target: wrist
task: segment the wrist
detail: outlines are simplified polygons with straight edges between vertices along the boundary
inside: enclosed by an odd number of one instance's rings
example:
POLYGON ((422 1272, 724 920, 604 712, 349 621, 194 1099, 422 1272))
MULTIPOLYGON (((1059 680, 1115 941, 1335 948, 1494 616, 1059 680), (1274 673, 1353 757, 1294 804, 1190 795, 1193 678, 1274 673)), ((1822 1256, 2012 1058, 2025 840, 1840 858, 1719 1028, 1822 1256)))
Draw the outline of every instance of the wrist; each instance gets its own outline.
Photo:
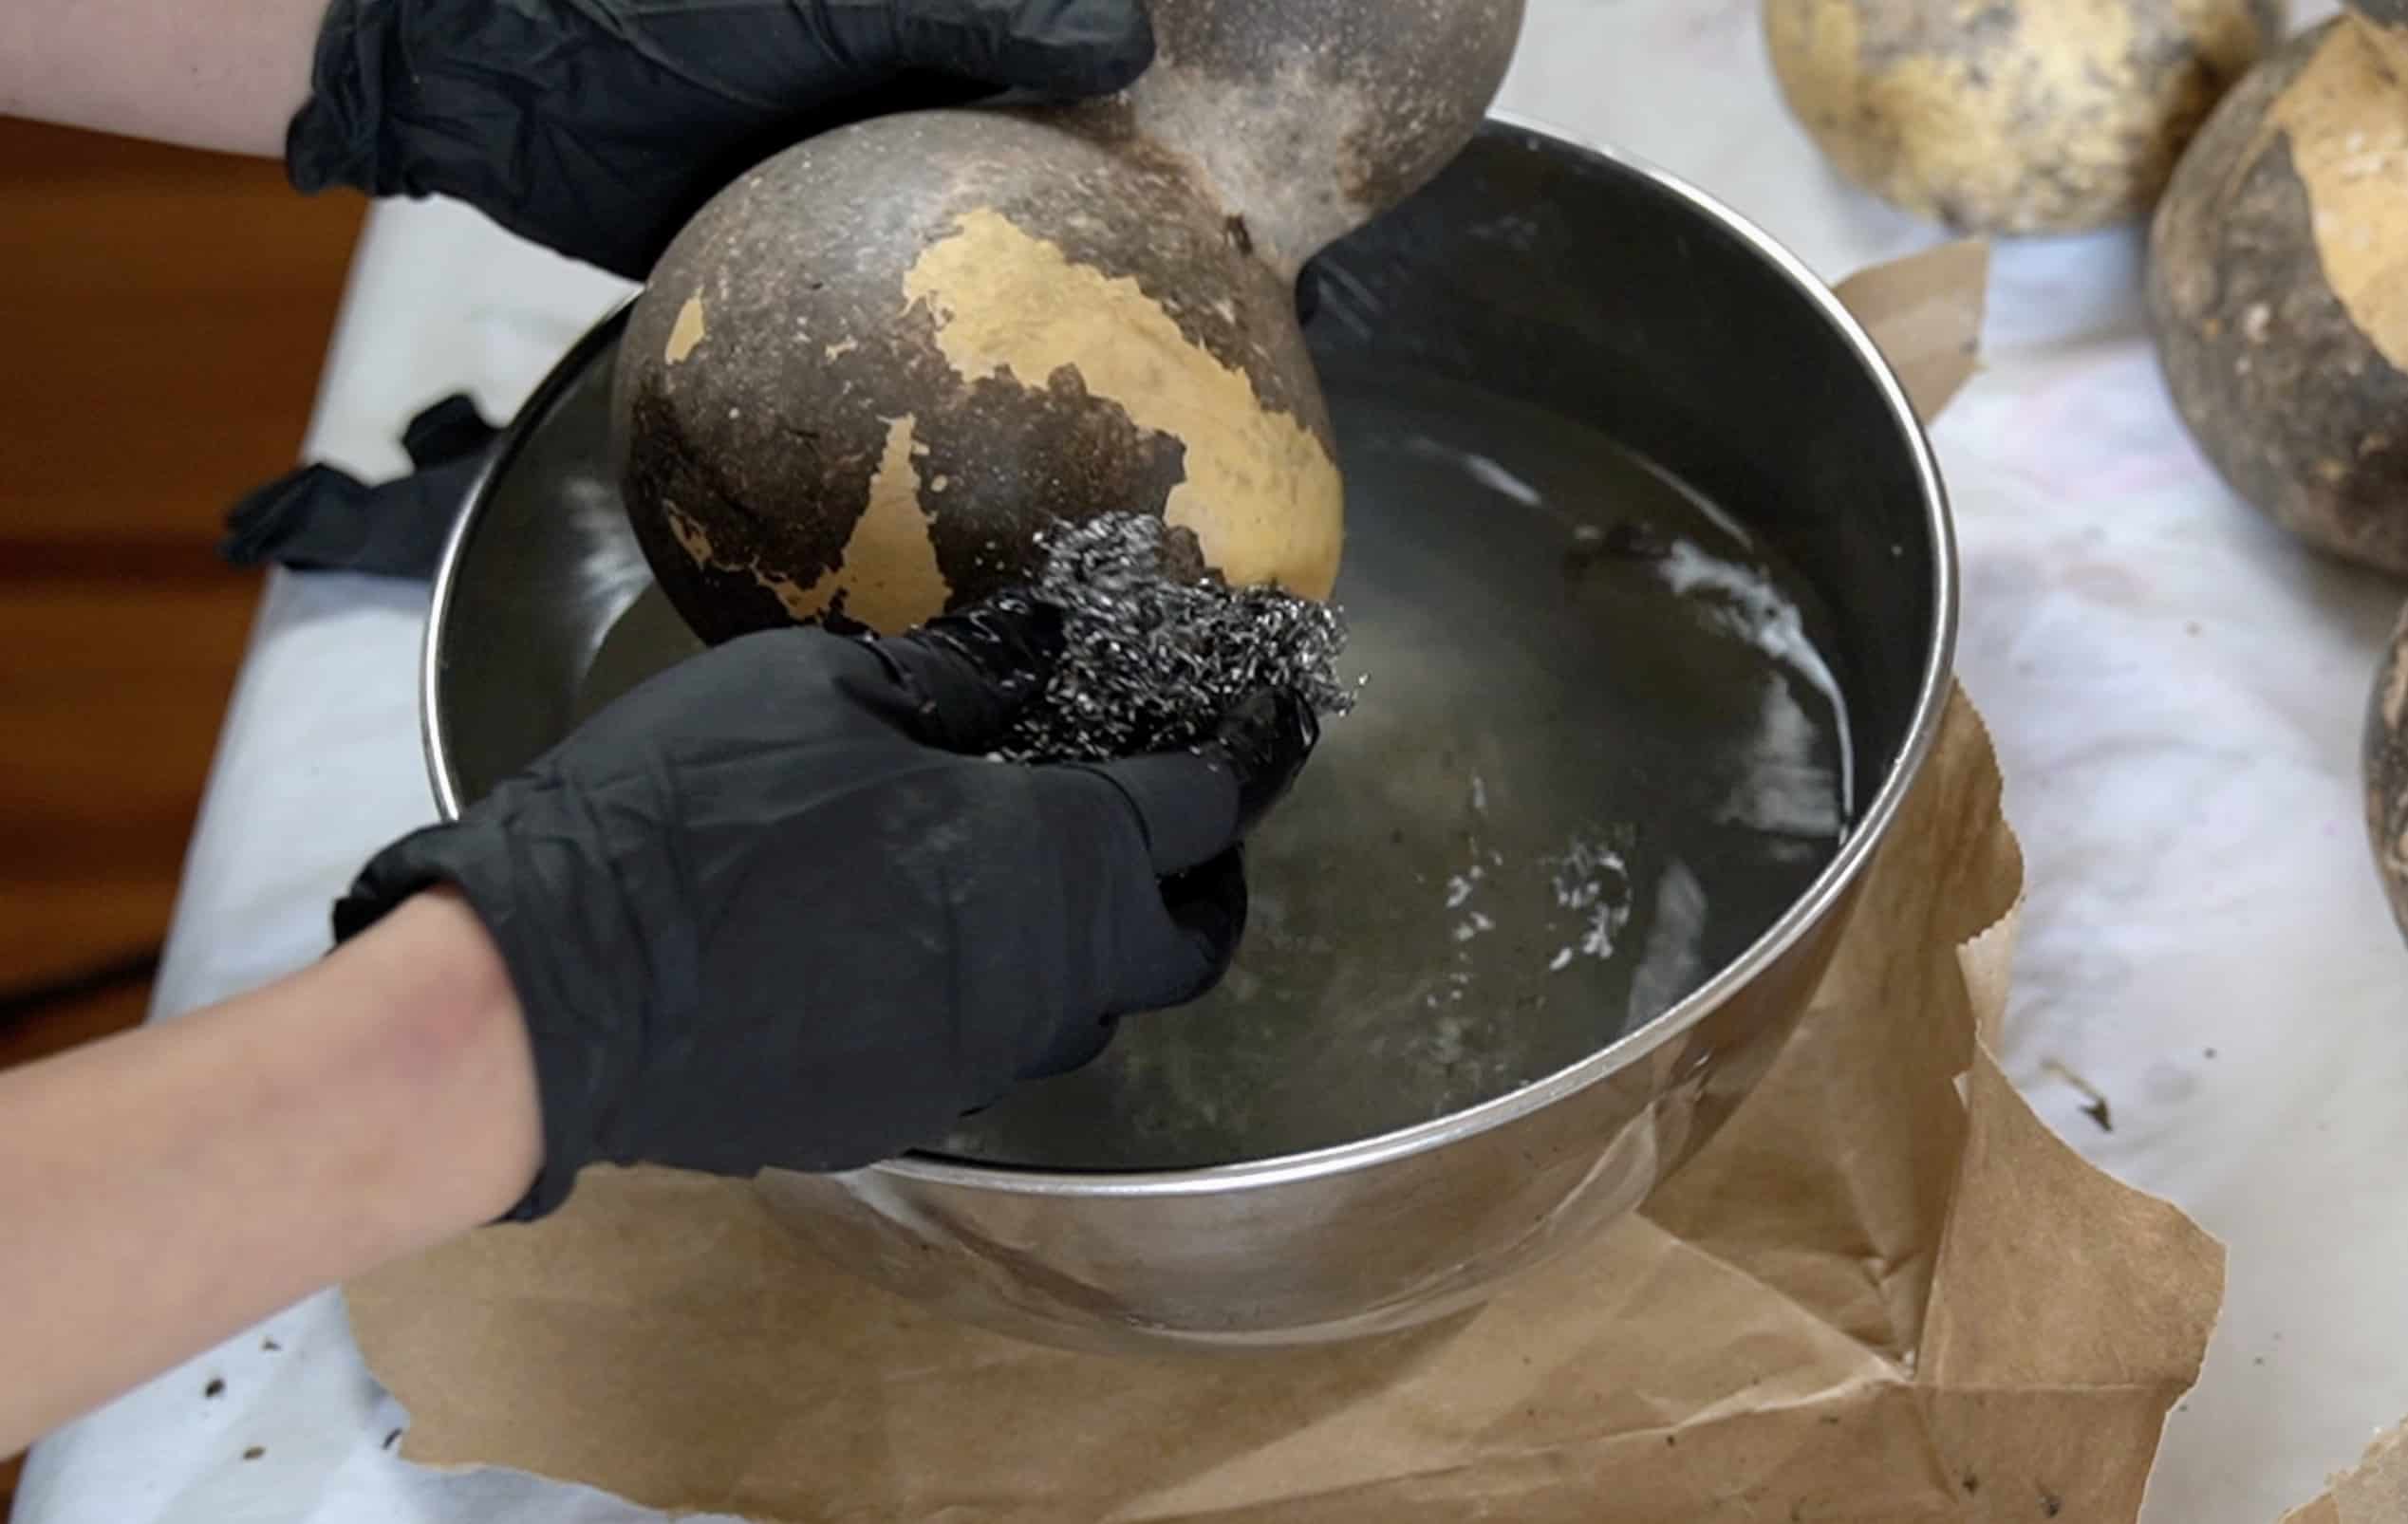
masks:
MULTIPOLYGON (((507 1031, 523 1073, 537 1133, 533 1168, 497 1211, 519 1220, 543 1217, 566 1199, 581 1166, 610 1155, 593 1130, 625 1092, 644 1022, 623 1008, 645 987, 648 969, 611 885, 615 865, 591 858, 596 846, 544 816, 545 787, 510 788, 481 803, 457 823, 415 831, 371 858, 332 912, 336 941, 391 946, 394 922, 406 909, 410 939, 438 936, 474 948, 473 982, 458 976, 440 1005, 466 1021, 501 987, 509 990, 507 1031)), ((470 1034, 455 1030, 440 1040, 462 1041, 470 1034)))
POLYGON ((371 0, 327 0, 311 44, 304 92, 285 121, 279 150, 289 183, 306 195, 343 186, 374 197, 396 193, 381 167, 379 121, 385 110, 383 66, 387 48, 383 30, 378 24, 386 11, 371 0))
POLYGON ((345 943, 326 964, 327 975, 391 994, 374 1003, 383 1013, 380 1058, 393 1072, 439 1100, 439 1126, 408 1145, 416 1161, 394 1184, 400 1200, 413 1203, 406 1220, 456 1232, 491 1222, 510 1212, 534 1179, 543 1159, 541 1109, 532 1053, 520 1004, 500 950, 464 897, 450 886, 436 886, 412 895, 369 931, 345 943))

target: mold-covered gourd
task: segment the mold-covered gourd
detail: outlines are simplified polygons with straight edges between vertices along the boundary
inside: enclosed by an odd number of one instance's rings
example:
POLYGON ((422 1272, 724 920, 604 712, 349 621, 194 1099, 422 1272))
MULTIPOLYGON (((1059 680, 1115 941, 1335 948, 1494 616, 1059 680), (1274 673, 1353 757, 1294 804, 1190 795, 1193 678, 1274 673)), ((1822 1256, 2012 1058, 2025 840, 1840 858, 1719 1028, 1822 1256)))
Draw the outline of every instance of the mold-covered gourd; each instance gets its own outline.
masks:
POLYGON ((2237 493, 2305 540, 2353 562, 2408 573, 2408 97, 2364 26, 2344 14, 2297 37, 2249 74, 2218 106, 2186 156, 2154 220, 2149 254, 2147 312, 2173 401, 2205 454, 2237 493))
POLYGON ((2362 765, 2367 829, 2379 872, 2402 936, 2408 936, 2408 610, 2403 610, 2379 668, 2370 697, 2362 738, 2362 765))
POLYGON ((1327 411, 1296 319, 1295 281, 1305 259, 1420 187, 1469 142, 1502 81, 1520 32, 1522 0, 1152 0, 1157 60, 1129 90, 1102 102, 903 113, 838 129, 771 157, 709 202, 666 251, 628 317, 614 381, 614 433, 630 519, 666 597, 703 640, 831 617, 891 632, 1029 576, 1046 525, 1133 510, 1192 533, 1206 563, 1231 583, 1328 597, 1341 558, 1342 492, 1327 411))
POLYGON ((1766 41, 1777 78, 1791 111, 1843 176, 1894 205, 1965 232, 1999 234, 2064 232, 2125 222, 2144 214, 2160 193, 2189 137, 2225 89, 2284 36, 2285 5, 2272 0, 1764 0, 1766 41))

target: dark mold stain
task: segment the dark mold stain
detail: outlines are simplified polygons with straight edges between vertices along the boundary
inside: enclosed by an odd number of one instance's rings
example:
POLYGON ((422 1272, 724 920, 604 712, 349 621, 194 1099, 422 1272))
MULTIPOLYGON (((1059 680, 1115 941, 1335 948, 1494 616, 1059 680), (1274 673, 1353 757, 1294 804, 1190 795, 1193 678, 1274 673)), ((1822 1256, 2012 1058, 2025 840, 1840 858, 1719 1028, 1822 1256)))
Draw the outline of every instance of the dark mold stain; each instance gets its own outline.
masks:
POLYGON ((2311 232, 2311 210, 2286 135, 2262 132, 2263 118, 2310 61, 2329 28, 2322 27, 2296 38, 2224 99, 2195 140, 2156 215, 2151 237, 2148 313, 2166 383, 2197 445, 2234 492, 2310 544, 2382 569, 2408 573, 2408 383, 2357 326, 2324 278, 2311 232))
POLYGON ((1027 533, 1032 512, 1042 522, 1080 522, 1110 511, 1163 517, 1170 493, 1185 478, 1185 443, 1172 435, 1140 428, 1119 403, 1092 396, 1077 369, 1064 366, 1033 390, 1013 381, 988 380, 967 388, 924 420, 926 454, 917 461, 923 506, 930 511, 930 535, 939 567, 960 604, 1027 579, 1037 562, 1027 533), (1054 469, 1039 481, 1017 470, 1015 455, 1050 462, 1054 469), (1014 440, 1010 451, 987 446, 1000 437, 1014 440), (938 476, 946 479, 944 492, 931 491, 938 476))

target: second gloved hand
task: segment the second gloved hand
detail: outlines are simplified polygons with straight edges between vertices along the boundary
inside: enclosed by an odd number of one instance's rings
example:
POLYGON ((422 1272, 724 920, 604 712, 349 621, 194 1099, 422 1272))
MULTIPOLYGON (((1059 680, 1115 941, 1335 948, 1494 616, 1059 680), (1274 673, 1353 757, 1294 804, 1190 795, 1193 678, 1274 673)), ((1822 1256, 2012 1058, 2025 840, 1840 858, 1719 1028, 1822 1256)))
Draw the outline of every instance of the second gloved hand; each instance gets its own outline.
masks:
POLYGON ((725 181, 777 148, 857 116, 1013 88, 1053 97, 1084 97, 1124 88, 1151 63, 1153 43, 1142 0, 331 0, 316 50, 309 99, 288 132, 288 174, 304 193, 344 185, 379 196, 442 195, 465 201, 517 234, 629 279, 641 279, 682 223, 725 181))
POLYGON ((585 1162, 649 1162, 720 1173, 853 1168, 937 1140, 953 1121, 1022 1081, 1076 1067, 1101 1050, 1115 1018, 1196 998, 1225 973, 1246 917, 1238 843, 1300 769, 1317 735, 1310 713, 1292 694, 1260 693, 1199 750, 1097 766, 1026 767, 982 755, 1059 657, 1059 620, 1042 605, 1002 603, 876 643, 800 628, 749 637, 695 658, 626 696, 453 825, 413 834, 374 859, 336 913, 337 936, 350 936, 411 895, 440 883, 459 886, 500 949, 528 1020, 542 1106, 546 1162, 516 1217, 540 1217, 560 1203, 585 1162))

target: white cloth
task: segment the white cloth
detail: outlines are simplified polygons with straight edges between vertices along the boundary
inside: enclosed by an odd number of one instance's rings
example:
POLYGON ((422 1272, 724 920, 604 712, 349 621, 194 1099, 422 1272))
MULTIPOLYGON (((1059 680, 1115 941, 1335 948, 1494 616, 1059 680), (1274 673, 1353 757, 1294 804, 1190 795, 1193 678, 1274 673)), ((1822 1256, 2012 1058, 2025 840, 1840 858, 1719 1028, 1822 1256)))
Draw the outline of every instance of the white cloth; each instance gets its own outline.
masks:
MULTIPOLYGON (((2358 732, 2379 648, 2402 589, 2312 560, 2221 488, 2174 417, 2139 324, 2137 232, 1999 247, 1986 366, 1934 430, 1962 532, 1967 603, 1959 670, 1996 733, 2031 885, 2007 1043, 2011 1071, 2055 1125, 2100 1165, 2184 1205, 2231 1246, 2229 1307, 2201 1385, 2173 1420, 2146 1515, 2152 1524, 2269 1524, 2408 1408, 2408 950, 2387 918, 2360 821, 2358 732), (2112 1100, 2114 1132, 2101 1132, 2051 1064, 2081 1075, 2112 1100)), ((159 1004, 167 1015, 287 972, 324 949, 326 907, 367 851, 433 813, 419 753, 414 677, 423 589, 350 577, 273 578, 196 835, 159 1004)), ((21 1524, 513 1520, 558 1524, 641 1516, 595 1495, 514 1478, 446 1478, 412 1471, 382 1449, 402 1417, 365 1374, 331 1294, 312 1300, 44 1442, 29 1465, 21 1524)), ((1502 104, 1678 173, 1755 220, 1830 280, 1939 236, 1842 187, 1784 114, 1762 52, 1755 0, 1533 0, 1524 47, 1502 104)), ((513 242, 457 207, 384 207, 375 214, 338 334, 310 450, 370 473, 400 469, 393 433, 414 407, 457 385, 501 417, 623 288, 513 242)))

